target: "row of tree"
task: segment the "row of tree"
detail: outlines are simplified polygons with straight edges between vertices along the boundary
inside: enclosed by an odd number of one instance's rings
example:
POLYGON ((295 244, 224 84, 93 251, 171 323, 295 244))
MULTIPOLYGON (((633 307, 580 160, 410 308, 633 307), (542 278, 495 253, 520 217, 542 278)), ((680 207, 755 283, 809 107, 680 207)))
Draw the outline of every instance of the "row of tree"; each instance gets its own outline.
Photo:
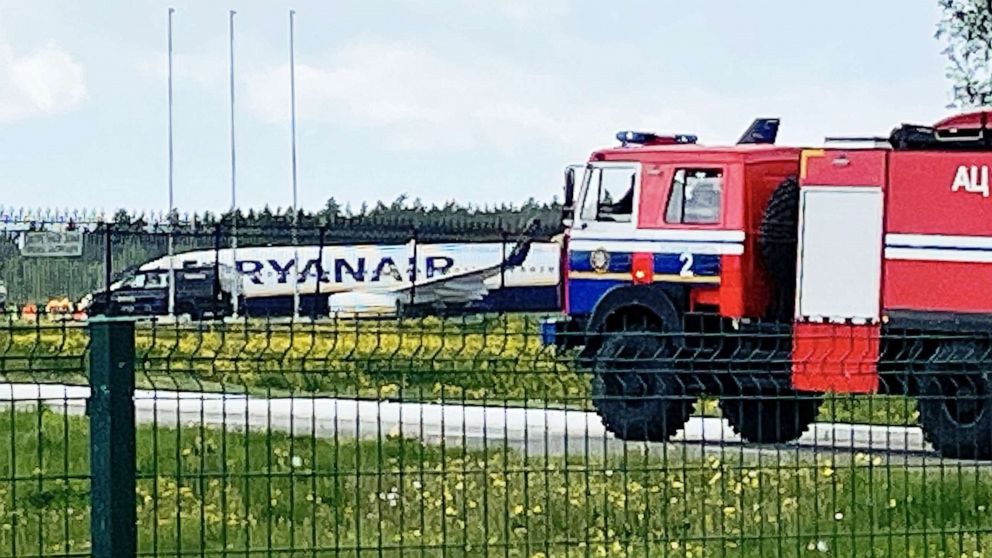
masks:
MULTIPOLYGON (((356 210, 349 205, 342 205, 333 197, 318 211, 299 210, 295 217, 291 208, 267 207, 257 210, 217 213, 208 211, 183 215, 176 213, 171 220, 178 230, 193 230, 210 229, 219 224, 229 228, 235 225, 247 229, 291 229, 294 225, 301 229, 382 227, 408 229, 416 228, 493 229, 503 228, 511 232, 520 229, 529 221, 537 219, 546 227, 557 227, 561 214, 561 205, 556 200, 542 203, 531 199, 520 205, 476 206, 452 201, 442 205, 427 205, 418 199, 410 200, 405 194, 390 202, 364 203, 356 210)), ((146 232, 166 229, 170 221, 168 216, 129 212, 123 209, 117 211, 110 220, 116 231, 146 232)))

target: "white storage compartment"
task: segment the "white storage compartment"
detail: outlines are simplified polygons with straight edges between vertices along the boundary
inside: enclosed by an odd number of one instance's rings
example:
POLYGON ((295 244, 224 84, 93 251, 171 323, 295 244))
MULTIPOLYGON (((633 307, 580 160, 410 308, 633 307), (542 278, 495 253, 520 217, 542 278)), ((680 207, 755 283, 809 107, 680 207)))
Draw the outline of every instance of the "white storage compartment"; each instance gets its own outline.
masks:
POLYGON ((829 187, 803 186, 800 199, 796 318, 800 320, 815 320, 873 322, 879 320, 879 315, 883 245, 883 192, 878 187, 829 187))

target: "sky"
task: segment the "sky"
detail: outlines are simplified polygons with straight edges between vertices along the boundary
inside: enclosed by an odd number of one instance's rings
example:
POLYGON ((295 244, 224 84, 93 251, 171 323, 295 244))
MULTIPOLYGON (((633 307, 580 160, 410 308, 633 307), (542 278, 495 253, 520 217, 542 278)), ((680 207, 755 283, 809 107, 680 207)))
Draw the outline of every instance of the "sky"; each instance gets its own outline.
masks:
POLYGON ((174 195, 177 208, 223 210, 231 205, 230 116, 228 73, 228 10, 235 9, 237 199, 239 207, 286 207, 292 203, 288 11, 295 8, 298 190, 301 206, 316 210, 331 196, 354 207, 403 195, 433 204, 453 200, 480 205, 560 197, 563 166, 586 160, 593 149, 614 145, 618 130, 694 133, 707 144, 733 143, 755 116, 782 117, 781 144, 819 145, 826 135, 885 135, 900 122, 931 123, 952 111, 941 43, 933 37, 939 14, 936 0, 836 0, 827 3, 786 0, 615 0, 382 0, 213 2, 0 0, 0 206, 160 210, 168 205, 167 9, 174 6, 174 195))

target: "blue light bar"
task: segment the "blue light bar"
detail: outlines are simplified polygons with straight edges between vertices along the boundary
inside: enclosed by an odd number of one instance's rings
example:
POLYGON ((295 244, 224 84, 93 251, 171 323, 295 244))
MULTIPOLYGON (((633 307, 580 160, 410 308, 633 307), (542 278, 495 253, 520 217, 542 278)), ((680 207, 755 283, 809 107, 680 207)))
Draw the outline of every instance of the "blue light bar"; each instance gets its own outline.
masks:
POLYGON ((621 131, 616 134, 616 138, 624 146, 631 145, 664 145, 687 144, 694 144, 698 141, 698 137, 694 135, 684 134, 678 134, 666 136, 662 136, 652 133, 629 131, 621 131))

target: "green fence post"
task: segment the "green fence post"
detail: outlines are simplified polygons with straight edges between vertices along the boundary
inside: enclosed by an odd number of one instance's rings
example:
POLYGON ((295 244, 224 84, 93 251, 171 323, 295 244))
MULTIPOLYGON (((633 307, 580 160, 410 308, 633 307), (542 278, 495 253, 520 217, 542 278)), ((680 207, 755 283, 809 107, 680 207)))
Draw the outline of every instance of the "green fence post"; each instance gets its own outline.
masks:
POLYGON ((134 323, 128 320, 96 318, 92 320, 89 328, 91 339, 89 370, 90 397, 91 521, 92 553, 93 558, 122 558, 135 556, 137 549, 136 510, 136 456, 134 396, 135 383, 134 376, 135 348, 134 323))

